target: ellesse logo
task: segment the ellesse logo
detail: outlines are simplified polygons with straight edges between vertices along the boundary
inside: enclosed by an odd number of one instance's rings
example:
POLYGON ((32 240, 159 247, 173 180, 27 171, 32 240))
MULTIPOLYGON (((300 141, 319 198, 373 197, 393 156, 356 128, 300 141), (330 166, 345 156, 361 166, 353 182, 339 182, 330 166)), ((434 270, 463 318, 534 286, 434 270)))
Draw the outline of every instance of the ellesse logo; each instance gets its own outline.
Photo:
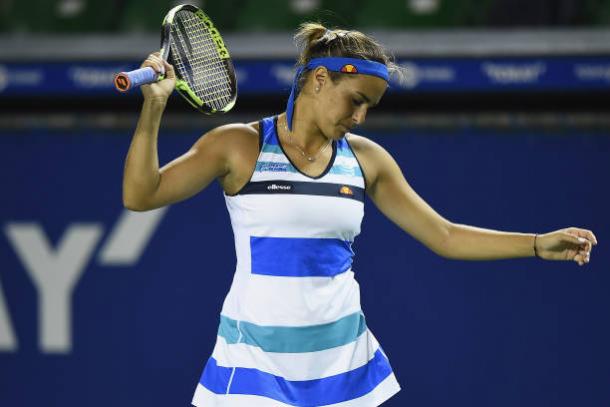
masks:
POLYGON ((289 191, 292 189, 292 185, 282 184, 278 184, 274 183, 267 186, 267 190, 272 191, 289 191))
POLYGON ((345 64, 340 70, 340 72, 345 73, 358 73, 358 71, 356 67, 354 65, 350 64, 345 64))
POLYGON ((340 194, 349 196, 353 196, 354 194, 353 190, 347 186, 342 186, 339 191, 340 194))

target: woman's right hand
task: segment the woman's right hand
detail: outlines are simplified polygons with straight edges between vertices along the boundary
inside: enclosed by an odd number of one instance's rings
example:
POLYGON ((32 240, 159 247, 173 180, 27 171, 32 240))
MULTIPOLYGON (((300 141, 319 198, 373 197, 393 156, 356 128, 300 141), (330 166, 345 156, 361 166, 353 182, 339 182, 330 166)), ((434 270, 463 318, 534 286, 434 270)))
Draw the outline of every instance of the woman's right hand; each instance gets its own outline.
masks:
POLYGON ((159 52, 156 52, 149 55, 147 59, 142 63, 141 67, 151 67, 158 73, 166 75, 163 80, 149 84, 140 86, 145 100, 158 101, 165 103, 175 88, 175 82, 176 80, 173 66, 161 58, 159 52))

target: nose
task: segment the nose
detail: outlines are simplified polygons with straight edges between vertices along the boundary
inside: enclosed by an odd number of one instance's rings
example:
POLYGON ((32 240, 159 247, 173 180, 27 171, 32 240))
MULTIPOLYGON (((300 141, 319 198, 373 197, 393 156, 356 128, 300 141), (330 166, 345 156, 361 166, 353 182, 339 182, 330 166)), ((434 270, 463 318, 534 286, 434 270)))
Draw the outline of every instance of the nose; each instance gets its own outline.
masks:
POLYGON ((367 111, 367 107, 363 106, 362 106, 357 109, 354 112, 352 116, 352 120, 355 126, 356 125, 360 125, 364 123, 366 116, 367 111))

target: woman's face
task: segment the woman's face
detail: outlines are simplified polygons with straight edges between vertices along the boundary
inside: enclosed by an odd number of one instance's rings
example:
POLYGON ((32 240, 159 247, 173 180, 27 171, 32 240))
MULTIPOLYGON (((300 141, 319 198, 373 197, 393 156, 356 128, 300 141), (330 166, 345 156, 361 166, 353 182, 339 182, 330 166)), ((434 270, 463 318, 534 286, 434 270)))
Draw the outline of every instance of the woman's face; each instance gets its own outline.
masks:
POLYGON ((316 121, 318 127, 326 137, 333 139, 340 139, 354 127, 364 123, 368 109, 377 105, 387 88, 387 82, 379 77, 368 75, 357 74, 353 75, 344 75, 340 81, 332 81, 328 75, 325 81, 316 84, 320 89, 316 94, 316 121))

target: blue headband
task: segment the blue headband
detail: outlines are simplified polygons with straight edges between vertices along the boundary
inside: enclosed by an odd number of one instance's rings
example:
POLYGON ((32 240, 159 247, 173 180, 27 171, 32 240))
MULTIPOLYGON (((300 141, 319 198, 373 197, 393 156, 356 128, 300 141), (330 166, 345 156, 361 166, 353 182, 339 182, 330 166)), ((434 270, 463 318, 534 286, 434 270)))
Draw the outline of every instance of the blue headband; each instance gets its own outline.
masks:
POLYGON ((383 79, 387 82, 389 80, 389 76, 387 68, 384 64, 374 61, 355 58, 332 57, 312 58, 305 66, 301 66, 297 69, 288 101, 286 111, 288 128, 292 131, 292 121, 294 109, 294 103, 298 93, 298 82, 301 75, 306 69, 311 70, 323 65, 330 71, 349 74, 363 74, 376 76, 383 79))

